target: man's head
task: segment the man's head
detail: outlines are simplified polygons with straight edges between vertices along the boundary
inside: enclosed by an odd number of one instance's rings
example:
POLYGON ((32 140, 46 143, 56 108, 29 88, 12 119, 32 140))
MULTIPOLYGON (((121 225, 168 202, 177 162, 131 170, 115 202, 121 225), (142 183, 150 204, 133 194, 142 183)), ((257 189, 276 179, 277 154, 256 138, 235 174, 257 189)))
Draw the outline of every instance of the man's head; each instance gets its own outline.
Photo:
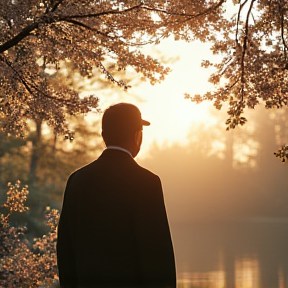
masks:
POLYGON ((138 108, 134 105, 127 103, 118 103, 120 104, 113 105, 106 109, 103 115, 102 120, 102 135, 105 142, 106 146, 119 146, 129 150, 134 157, 138 154, 142 141, 142 130, 143 126, 147 126, 151 123, 142 119, 141 114, 138 108))

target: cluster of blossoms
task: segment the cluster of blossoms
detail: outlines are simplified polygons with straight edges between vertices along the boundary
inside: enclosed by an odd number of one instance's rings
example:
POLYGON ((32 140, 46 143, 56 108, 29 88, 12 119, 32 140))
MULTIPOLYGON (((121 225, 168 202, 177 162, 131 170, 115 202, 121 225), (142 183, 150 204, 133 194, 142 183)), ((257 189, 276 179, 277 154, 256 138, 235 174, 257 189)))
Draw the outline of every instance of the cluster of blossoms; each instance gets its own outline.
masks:
POLYGON ((274 155, 282 160, 282 162, 288 161, 288 145, 283 145, 278 151, 274 153, 274 155))
POLYGON ((41 237, 34 239, 32 244, 25 235, 27 228, 24 226, 19 226, 11 224, 10 217, 15 212, 23 212, 29 210, 25 205, 28 193, 28 187, 26 186, 20 189, 20 181, 17 181, 15 185, 8 184, 9 188, 7 195, 7 201, 2 207, 0 213, 0 288, 33 287, 58 287, 59 283, 57 274, 56 255, 56 230, 59 217, 58 210, 47 208, 45 217, 50 228, 49 232, 41 237))

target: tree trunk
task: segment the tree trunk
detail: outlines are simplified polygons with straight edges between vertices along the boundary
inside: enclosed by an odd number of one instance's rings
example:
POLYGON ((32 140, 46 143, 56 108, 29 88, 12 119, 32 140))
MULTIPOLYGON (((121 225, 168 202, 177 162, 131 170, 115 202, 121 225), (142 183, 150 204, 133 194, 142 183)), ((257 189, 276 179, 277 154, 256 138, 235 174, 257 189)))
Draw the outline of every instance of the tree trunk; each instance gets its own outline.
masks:
POLYGON ((29 178, 32 182, 38 179, 37 178, 36 172, 39 158, 39 150, 42 138, 42 120, 35 120, 36 126, 36 134, 34 138, 33 136, 32 143, 32 148, 30 162, 29 178))

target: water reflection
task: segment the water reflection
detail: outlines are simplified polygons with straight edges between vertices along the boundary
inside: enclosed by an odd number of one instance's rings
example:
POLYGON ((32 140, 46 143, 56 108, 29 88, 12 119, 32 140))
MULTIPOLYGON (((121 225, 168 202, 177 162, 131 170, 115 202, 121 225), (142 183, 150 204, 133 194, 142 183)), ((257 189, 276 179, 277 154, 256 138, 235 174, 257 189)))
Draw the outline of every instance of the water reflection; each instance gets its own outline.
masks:
POLYGON ((202 288, 206 287, 221 288, 225 287, 225 272, 223 271, 213 271, 215 272, 199 273, 184 273, 180 276, 179 274, 180 278, 178 281, 178 287, 181 288, 192 288, 197 287, 202 288))
POLYGON ((245 259, 240 259, 236 260, 235 267, 235 287, 238 288, 256 288, 260 287, 259 284, 260 275, 259 274, 259 261, 256 259, 251 258, 253 259, 246 258, 248 259, 243 258, 245 259))
POLYGON ((224 224, 204 224, 182 225, 173 225, 173 236, 176 255, 178 279, 178 288, 288 288, 288 223, 284 222, 273 222, 262 221, 258 222, 247 222, 224 224))

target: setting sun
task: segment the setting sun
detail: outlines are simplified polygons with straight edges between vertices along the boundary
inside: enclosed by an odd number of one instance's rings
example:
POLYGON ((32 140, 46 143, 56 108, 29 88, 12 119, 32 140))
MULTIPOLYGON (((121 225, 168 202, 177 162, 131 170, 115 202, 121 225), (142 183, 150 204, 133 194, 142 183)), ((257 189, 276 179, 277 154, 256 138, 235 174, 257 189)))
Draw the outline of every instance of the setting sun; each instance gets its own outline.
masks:
POLYGON ((140 156, 145 155, 145 151, 147 151, 153 142, 160 146, 168 146, 176 143, 184 146, 189 141, 188 136, 189 131, 192 125, 205 124, 205 126, 210 126, 216 121, 207 110, 211 107, 211 103, 203 103, 199 104, 193 103, 183 97, 185 92, 194 93, 203 93, 213 86, 207 81, 210 71, 200 67, 202 60, 212 56, 211 55, 208 45, 196 42, 188 44, 186 43, 177 43, 166 40, 161 47, 161 53, 173 59, 177 59, 173 64, 168 64, 172 70, 163 82, 152 86, 148 83, 143 83, 137 87, 131 89, 128 94, 132 95, 134 93, 144 99, 142 102, 132 101, 139 106, 145 119, 145 117, 151 121, 151 126, 145 130, 143 145, 143 150, 140 156), (179 57, 179 50, 181 53, 179 57))
POLYGON ((189 140, 189 133, 193 125, 203 124, 206 128, 214 124, 216 120, 209 112, 212 102, 208 102, 199 104, 193 103, 184 97, 185 93, 196 94, 202 94, 209 90, 213 89, 213 85, 208 82, 208 78, 211 73, 211 69, 206 69, 201 67, 201 61, 213 57, 208 44, 201 43, 196 41, 192 43, 176 42, 171 39, 163 41, 156 49, 154 45, 144 49, 146 53, 152 55, 155 59, 160 58, 165 62, 167 58, 167 65, 172 69, 163 82, 152 85, 148 82, 144 82, 138 83, 130 88, 125 93, 113 92, 109 89, 107 96, 104 90, 98 92, 97 83, 91 84, 89 80, 86 84, 87 89, 82 95, 89 95, 96 92, 100 99, 100 107, 103 112, 109 105, 121 102, 129 102, 135 104, 140 108, 143 118, 151 121, 151 126, 144 129, 144 135, 142 148, 138 157, 146 157, 149 153, 150 146, 155 144, 162 147, 170 146, 174 144, 183 146, 188 144, 189 140))

